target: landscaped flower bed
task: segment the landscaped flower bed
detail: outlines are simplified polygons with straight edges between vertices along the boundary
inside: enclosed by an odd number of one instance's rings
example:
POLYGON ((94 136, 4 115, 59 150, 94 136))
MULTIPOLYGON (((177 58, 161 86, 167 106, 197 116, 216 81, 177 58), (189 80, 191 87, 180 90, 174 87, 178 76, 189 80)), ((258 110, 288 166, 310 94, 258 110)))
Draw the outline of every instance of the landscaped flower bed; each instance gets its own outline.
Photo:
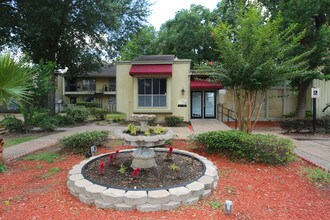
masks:
MULTIPOLYGON (((66 185, 68 171, 76 164, 85 159, 83 156, 69 155, 59 158, 52 163, 48 163, 41 161, 18 161, 8 164, 8 172, 0 175, 0 218, 5 219, 115 219, 137 219, 141 218, 168 219, 224 219, 225 217, 222 204, 228 199, 234 202, 234 214, 225 219, 327 219, 329 218, 330 196, 329 189, 315 187, 314 183, 309 183, 306 177, 304 177, 301 170, 307 163, 301 160, 294 161, 287 166, 272 166, 256 164, 233 162, 219 155, 205 153, 201 151, 195 152, 213 161, 220 171, 220 180, 217 188, 210 197, 201 200, 196 204, 171 211, 144 213, 137 211, 124 212, 100 209, 80 202, 77 198, 71 195, 66 185)), ((183 141, 174 141, 173 145, 175 149, 186 149, 187 143, 183 141)), ((113 145, 113 149, 100 149, 100 154, 128 147, 118 147, 113 145)))

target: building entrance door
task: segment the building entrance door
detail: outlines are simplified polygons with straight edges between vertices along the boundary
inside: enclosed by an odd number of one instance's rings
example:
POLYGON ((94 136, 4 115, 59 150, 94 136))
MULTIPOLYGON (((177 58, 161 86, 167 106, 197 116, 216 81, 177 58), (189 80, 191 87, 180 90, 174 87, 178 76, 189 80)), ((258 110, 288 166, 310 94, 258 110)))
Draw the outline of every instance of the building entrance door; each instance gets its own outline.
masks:
POLYGON ((214 91, 194 91, 192 92, 191 93, 191 118, 215 118, 216 116, 216 92, 214 91))

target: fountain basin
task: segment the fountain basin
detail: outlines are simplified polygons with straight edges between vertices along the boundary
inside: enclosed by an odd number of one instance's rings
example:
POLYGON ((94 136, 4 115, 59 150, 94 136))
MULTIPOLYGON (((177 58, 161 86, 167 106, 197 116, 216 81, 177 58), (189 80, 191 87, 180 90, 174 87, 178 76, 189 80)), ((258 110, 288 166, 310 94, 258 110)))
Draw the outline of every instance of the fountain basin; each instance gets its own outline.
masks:
MULTIPOLYGON (((211 194, 211 190, 216 189, 219 179, 217 168, 211 161, 197 154, 181 150, 176 150, 174 151, 197 159, 202 162, 204 167, 202 175, 191 181, 180 185, 157 189, 121 189, 100 185, 86 178, 83 174, 83 167, 92 160, 105 155, 102 155, 85 160, 79 164, 74 166, 69 172, 69 177, 67 183, 67 185, 71 193, 79 198, 82 202, 89 204, 94 204, 98 207, 103 208, 109 208, 119 210, 130 210, 135 209, 146 212, 150 211, 169 210, 174 209, 182 205, 188 205, 197 202, 199 199, 207 197, 211 194)), ((157 153, 159 151, 167 152, 167 149, 161 148, 156 148, 157 153)), ((131 152, 131 150, 125 150, 120 152, 131 152)))

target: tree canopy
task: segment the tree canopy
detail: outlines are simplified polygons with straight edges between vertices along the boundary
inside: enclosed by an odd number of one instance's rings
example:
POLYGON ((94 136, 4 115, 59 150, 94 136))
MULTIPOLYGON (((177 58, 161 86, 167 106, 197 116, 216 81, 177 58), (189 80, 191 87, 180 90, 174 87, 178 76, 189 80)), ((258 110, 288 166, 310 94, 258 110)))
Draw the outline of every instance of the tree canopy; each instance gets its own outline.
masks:
MULTIPOLYGON (((126 43, 129 37, 139 29, 145 21, 146 17, 149 13, 149 4, 147 0, 120 0, 116 1, 100 0, 96 1, 84 0, 2 0, 0 6, 1 13, 0 18, 0 46, 14 45, 30 56, 33 62, 37 64, 41 59, 47 63, 51 61, 56 64, 56 69, 62 69, 67 68, 67 75, 73 76, 97 69, 102 65, 102 59, 111 59, 115 57, 122 45, 126 43)), ((53 114, 55 104, 54 93, 49 96, 49 105, 53 114)), ((52 82, 55 83, 54 77, 51 78, 52 82)))
POLYGON ((141 55, 156 55, 160 53, 157 40, 157 32, 154 27, 150 26, 143 26, 139 31, 138 33, 133 35, 130 39, 122 48, 119 52, 119 56, 116 60, 131 60, 141 55))
POLYGON ((220 52, 220 62, 216 62, 203 69, 215 73, 211 75, 215 80, 220 80, 226 88, 232 88, 234 93, 237 116, 240 130, 251 132, 254 126, 252 120, 257 121, 265 96, 266 90, 272 87, 280 84, 284 81, 300 74, 305 71, 306 65, 304 59, 310 52, 292 56, 292 51, 298 47, 300 40, 304 37, 304 32, 296 35, 294 31, 297 25, 292 25, 282 32, 281 27, 282 17, 280 16, 273 20, 268 20, 263 17, 261 11, 261 7, 257 5, 249 4, 246 8, 238 13, 234 27, 226 22, 220 21, 214 29, 214 37, 220 52))
POLYGON ((211 13, 208 9, 200 5, 191 5, 190 10, 183 9, 176 13, 175 18, 167 21, 162 25, 160 29, 158 38, 159 42, 159 46, 162 54, 174 54, 179 58, 192 59, 192 63, 198 63, 204 60, 215 60, 218 56, 218 52, 214 50, 215 46, 215 42, 211 35, 211 30, 209 24, 212 18, 211 13))
POLYGON ((330 19, 329 15, 330 7, 330 0, 301 0, 297 2, 296 0, 259 0, 265 5, 269 12, 270 18, 275 18, 279 13, 282 14, 283 19, 282 26, 282 30, 294 23, 298 24, 297 28, 295 31, 296 34, 304 30, 307 32, 304 37, 300 42, 300 46, 292 53, 298 54, 304 51, 308 51, 314 48, 313 52, 308 57, 308 71, 301 75, 293 78, 291 82, 292 86, 297 88, 298 92, 298 100, 296 112, 296 117, 305 117, 307 91, 313 79, 330 79, 330 61, 328 57, 330 41, 330 19))

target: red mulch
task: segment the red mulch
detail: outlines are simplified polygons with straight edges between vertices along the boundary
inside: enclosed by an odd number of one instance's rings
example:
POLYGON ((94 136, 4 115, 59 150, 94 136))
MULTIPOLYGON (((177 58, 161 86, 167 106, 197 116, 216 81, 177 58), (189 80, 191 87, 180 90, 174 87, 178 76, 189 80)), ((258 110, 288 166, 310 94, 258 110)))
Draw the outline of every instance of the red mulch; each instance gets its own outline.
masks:
MULTIPOLYGON (((258 127, 262 128, 277 127, 279 126, 279 122, 273 121, 257 121, 256 128, 260 128, 258 127)), ((236 127, 235 126, 235 122, 225 122, 226 125, 232 128, 236 127)))
MULTIPOLYGON (((330 188, 320 188, 309 182, 301 173, 301 168, 310 165, 300 159, 285 167, 274 167, 266 165, 242 163, 233 162, 219 155, 205 153, 200 151, 195 151, 206 157, 215 163, 220 171, 220 181, 217 188, 209 198, 200 200, 197 204, 179 208, 173 211, 166 211, 147 213, 136 211, 125 212, 101 209, 80 202, 77 198, 70 194, 66 186, 68 172, 72 166, 84 159, 82 156, 66 155, 64 160, 51 163, 32 161, 16 161, 8 165, 9 171, 4 174, 0 174, 0 219, 115 219, 225 219, 330 219, 330 188), (224 215, 223 209, 212 209, 210 202, 218 201, 224 204, 225 200, 232 200, 234 204, 234 214, 229 216, 224 215), (58 167, 60 171, 47 177, 41 177, 49 172, 49 168, 58 167)), ((187 144, 183 141, 174 141, 173 147, 184 150, 187 144)), ((110 151, 101 148, 101 153, 110 151)))

